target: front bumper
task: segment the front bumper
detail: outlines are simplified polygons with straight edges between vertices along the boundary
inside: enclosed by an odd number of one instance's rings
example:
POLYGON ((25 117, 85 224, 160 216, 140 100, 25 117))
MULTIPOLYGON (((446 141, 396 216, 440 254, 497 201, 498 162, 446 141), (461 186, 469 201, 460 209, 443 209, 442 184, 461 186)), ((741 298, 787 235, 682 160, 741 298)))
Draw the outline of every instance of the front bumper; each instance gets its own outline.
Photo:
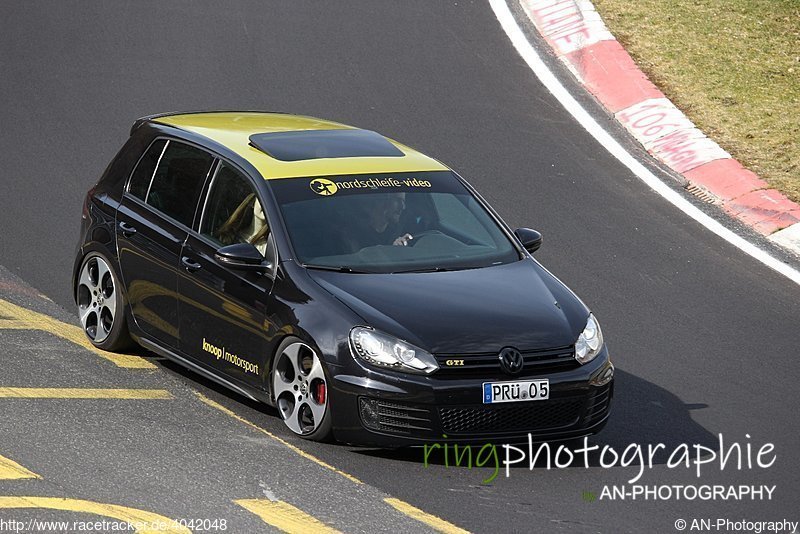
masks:
POLYGON ((393 447, 439 442, 480 443, 513 443, 527 441, 529 433, 535 441, 564 440, 596 433, 602 429, 608 419, 613 391, 613 368, 606 348, 590 363, 570 369, 537 373, 528 372, 515 377, 499 374, 468 378, 425 376, 377 370, 353 361, 341 366, 331 366, 331 403, 335 438, 342 442, 368 446, 393 447), (482 405, 482 382, 527 380, 533 378, 548 378, 550 383, 549 400, 482 405))

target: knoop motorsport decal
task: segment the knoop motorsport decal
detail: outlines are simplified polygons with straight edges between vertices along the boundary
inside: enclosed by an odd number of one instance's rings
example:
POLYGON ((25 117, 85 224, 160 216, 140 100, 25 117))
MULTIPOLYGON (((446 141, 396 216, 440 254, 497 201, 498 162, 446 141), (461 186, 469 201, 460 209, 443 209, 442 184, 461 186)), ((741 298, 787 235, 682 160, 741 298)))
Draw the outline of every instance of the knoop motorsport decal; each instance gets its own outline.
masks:
POLYGON ((223 347, 218 347, 210 343, 203 337, 202 344, 203 350, 215 356, 217 360, 222 359, 231 364, 242 369, 244 372, 249 373, 258 374, 259 370, 258 365, 243 359, 236 355, 229 352, 223 347))

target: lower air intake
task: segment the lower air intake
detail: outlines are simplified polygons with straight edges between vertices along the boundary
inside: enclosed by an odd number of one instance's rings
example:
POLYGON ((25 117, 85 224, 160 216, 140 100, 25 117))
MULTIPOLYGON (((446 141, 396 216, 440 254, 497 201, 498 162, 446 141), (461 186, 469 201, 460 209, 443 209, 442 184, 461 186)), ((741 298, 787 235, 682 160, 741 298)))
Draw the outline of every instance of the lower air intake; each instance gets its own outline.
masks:
POLYGON ((585 400, 580 398, 572 400, 551 400, 539 403, 528 403, 523 406, 508 405, 504 406, 439 408, 443 430, 449 434, 467 434, 488 432, 539 431, 571 426, 577 423, 585 400))

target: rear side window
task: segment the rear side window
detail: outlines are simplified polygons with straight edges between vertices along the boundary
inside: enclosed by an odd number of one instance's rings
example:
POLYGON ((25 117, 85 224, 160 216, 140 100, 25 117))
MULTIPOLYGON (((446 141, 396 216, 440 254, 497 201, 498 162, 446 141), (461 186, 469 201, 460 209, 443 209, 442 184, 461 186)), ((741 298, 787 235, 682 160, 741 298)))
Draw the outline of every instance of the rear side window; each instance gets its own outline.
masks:
POLYGON ((128 192, 141 200, 145 200, 156 166, 164 150, 167 140, 161 139, 152 143, 140 160, 131 178, 128 189, 128 192))
POLYGON ((204 151, 182 143, 170 140, 159 157, 154 176, 144 199, 146 203, 185 225, 191 227, 197 203, 204 182, 214 160, 213 156, 204 151))

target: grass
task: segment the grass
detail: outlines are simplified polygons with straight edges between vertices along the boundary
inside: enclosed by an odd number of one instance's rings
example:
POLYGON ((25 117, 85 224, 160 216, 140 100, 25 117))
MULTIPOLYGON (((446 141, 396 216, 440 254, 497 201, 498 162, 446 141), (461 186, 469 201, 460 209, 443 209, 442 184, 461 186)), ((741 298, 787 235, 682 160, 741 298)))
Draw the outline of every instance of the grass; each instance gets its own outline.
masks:
POLYGON ((800 0, 593 0, 608 27, 652 81, 704 132, 748 168, 796 202, 800 203, 800 50, 800 0))

